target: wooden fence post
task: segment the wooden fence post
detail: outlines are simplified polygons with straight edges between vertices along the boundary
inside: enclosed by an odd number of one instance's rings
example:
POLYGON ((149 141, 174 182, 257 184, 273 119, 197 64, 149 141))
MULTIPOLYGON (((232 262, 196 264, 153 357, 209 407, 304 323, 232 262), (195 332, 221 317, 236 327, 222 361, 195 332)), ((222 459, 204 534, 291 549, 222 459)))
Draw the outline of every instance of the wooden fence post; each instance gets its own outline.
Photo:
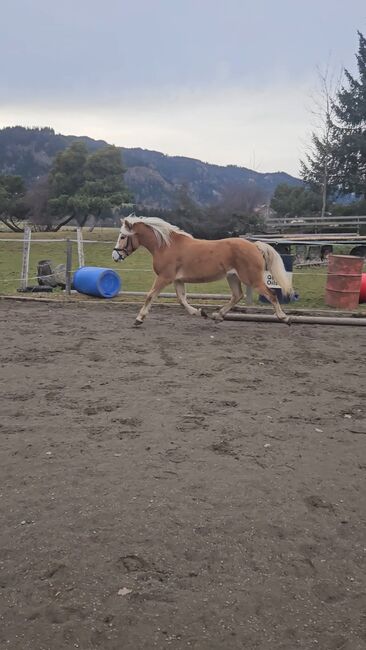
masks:
POLYGON ((80 227, 78 228, 77 229, 77 237, 78 255, 78 259, 79 267, 81 267, 85 266, 84 252, 83 241, 82 229, 80 227))
POLYGON ((21 272, 21 276, 20 289, 24 292, 27 288, 28 284, 29 262, 30 253, 31 235, 31 231, 30 227, 26 226, 24 230, 23 247, 22 267, 21 272))
POLYGON ((71 293, 71 287, 72 265, 72 242, 69 238, 66 241, 66 294, 70 295, 71 293))

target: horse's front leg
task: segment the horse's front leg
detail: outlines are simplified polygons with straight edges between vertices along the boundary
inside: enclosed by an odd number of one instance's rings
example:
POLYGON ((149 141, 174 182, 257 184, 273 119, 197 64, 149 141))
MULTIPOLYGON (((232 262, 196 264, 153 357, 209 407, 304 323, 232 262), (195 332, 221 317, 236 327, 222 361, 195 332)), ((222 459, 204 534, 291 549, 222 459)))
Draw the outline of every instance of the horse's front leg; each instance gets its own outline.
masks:
POLYGON ((139 313, 134 324, 141 325, 146 317, 150 309, 152 301, 156 298, 163 288, 169 284, 171 280, 168 280, 164 277, 158 276, 155 281, 151 289, 148 293, 145 300, 144 304, 139 313))
POLYGON ((198 315, 200 316, 205 314, 202 309, 198 309, 189 304, 186 297, 185 286, 183 281, 179 280, 175 280, 174 284, 178 300, 180 303, 186 310, 190 315, 198 315))

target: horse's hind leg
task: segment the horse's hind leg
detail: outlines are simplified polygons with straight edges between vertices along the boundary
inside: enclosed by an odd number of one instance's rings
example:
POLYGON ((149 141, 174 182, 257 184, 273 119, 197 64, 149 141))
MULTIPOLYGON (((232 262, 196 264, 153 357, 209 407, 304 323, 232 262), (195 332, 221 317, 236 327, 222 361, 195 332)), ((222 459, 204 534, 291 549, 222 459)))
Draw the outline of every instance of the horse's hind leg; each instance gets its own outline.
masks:
POLYGON ((263 282, 255 287, 261 295, 264 295, 271 303, 274 308, 276 316, 281 322, 285 322, 289 325, 291 324, 291 320, 289 316, 285 314, 281 307, 276 294, 274 291, 270 290, 264 282, 263 282))
POLYGON ((201 309, 194 308, 193 306, 188 303, 186 296, 185 287, 184 282, 180 280, 176 280, 174 283, 175 288, 177 297, 180 303, 186 310, 190 315, 204 315, 201 309))
POLYGON ((232 272, 227 274, 226 277, 227 280, 232 293, 231 301, 225 305, 217 312, 216 312, 211 316, 216 320, 223 320, 224 316, 243 298, 243 294, 241 282, 237 274, 232 272))

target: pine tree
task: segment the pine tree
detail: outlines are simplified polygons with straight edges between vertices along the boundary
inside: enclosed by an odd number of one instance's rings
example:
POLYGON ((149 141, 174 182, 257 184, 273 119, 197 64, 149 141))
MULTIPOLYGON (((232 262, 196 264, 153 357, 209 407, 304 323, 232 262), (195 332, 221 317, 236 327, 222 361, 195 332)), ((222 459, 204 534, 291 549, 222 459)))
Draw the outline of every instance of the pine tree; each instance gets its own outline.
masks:
POLYGON ((366 38, 358 31, 359 41, 359 47, 357 56, 358 79, 352 76, 349 71, 345 70, 345 76, 349 87, 342 87, 338 93, 335 111, 339 124, 339 142, 337 147, 338 173, 339 180, 343 193, 353 193, 357 196, 362 196, 366 199, 366 38))
POLYGON ((321 206, 321 197, 319 193, 301 186, 291 186, 287 184, 278 184, 271 200, 271 207, 279 217, 286 218, 308 216, 319 213, 321 206))
POLYGON ((130 194, 124 183, 123 176, 125 170, 122 164, 120 151, 114 146, 108 146, 92 154, 88 154, 86 147, 82 142, 75 142, 67 149, 57 155, 52 169, 50 173, 50 196, 48 204, 50 214, 53 224, 56 217, 58 222, 53 229, 58 229, 73 219, 77 221, 80 226, 84 226, 89 216, 93 216, 97 219, 102 219, 111 215, 115 209, 131 199, 130 194))
POLYGON ((24 231, 23 222, 27 211, 23 201, 25 188, 23 179, 19 176, 0 174, 0 221, 10 229, 15 232, 20 232, 24 231))

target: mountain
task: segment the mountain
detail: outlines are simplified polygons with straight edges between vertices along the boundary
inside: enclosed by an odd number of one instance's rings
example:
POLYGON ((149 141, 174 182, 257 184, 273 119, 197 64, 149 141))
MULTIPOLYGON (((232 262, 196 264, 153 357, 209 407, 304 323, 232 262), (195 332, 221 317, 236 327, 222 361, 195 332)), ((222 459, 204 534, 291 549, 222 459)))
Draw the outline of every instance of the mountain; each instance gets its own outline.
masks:
MULTIPOLYGON (((207 205, 217 202, 226 194, 241 188, 251 188, 259 192, 262 201, 270 198, 278 184, 285 183, 292 185, 302 184, 300 180, 284 172, 268 173, 261 173, 242 167, 232 165, 220 166, 181 156, 169 156, 159 152, 136 148, 120 147, 123 162, 126 169, 125 180, 134 197, 135 203, 149 207, 168 209, 174 207, 178 193, 183 189, 191 199, 201 205, 207 205)), ((83 141, 91 152, 107 145, 105 141, 85 137, 57 134, 50 128, 26 128, 17 126, 0 129, 0 173, 15 174, 22 176, 28 185, 41 176, 48 173, 55 155, 75 141, 83 141)))

